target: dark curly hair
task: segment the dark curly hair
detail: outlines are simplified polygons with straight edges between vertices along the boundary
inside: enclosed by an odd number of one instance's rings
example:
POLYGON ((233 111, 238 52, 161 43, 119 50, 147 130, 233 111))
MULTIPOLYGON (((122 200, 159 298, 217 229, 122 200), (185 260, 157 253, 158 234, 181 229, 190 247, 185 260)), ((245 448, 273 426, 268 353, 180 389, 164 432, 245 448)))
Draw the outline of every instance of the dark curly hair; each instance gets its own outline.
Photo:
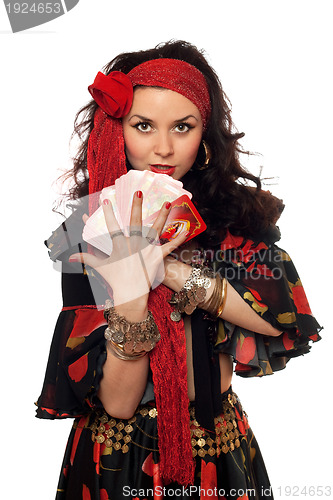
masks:
MULTIPOLYGON (((105 75, 116 70, 127 73, 134 67, 148 60, 160 58, 171 58, 183 60, 198 68, 206 78, 210 95, 212 111, 204 138, 211 151, 211 160, 206 170, 200 170, 195 166, 203 163, 201 147, 196 161, 192 168, 182 179, 185 188, 192 192, 194 203, 207 225, 207 230, 197 238, 204 247, 217 245, 224 236, 227 228, 234 234, 250 237, 255 237, 277 221, 283 209, 283 202, 266 191, 261 190, 261 180, 246 170, 240 163, 240 154, 245 153, 238 142, 245 135, 236 131, 231 118, 231 108, 230 103, 222 88, 219 78, 207 61, 202 51, 198 50, 195 46, 184 41, 169 41, 149 50, 120 54, 103 68, 105 75), (249 186, 247 181, 252 181, 256 187, 249 186)), ((76 200, 88 194, 87 148, 89 135, 93 128, 93 120, 97 105, 93 100, 79 110, 75 119, 73 136, 78 136, 81 144, 74 159, 74 166, 65 176, 73 178, 74 184, 67 195, 70 200, 76 200)))

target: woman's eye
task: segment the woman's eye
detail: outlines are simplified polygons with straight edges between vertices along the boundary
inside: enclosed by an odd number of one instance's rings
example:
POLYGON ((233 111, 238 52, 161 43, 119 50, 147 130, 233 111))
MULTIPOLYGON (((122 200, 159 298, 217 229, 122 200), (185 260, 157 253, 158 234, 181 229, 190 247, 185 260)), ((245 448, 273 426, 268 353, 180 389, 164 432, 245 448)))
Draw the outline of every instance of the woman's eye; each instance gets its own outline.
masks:
POLYGON ((175 130, 178 132, 184 133, 189 131, 192 127, 187 123, 181 123, 177 125, 176 124, 175 130))
POLYGON ((135 127, 136 128, 140 131, 143 132, 149 132, 151 129, 151 125, 149 123, 145 122, 140 122, 136 124, 135 127))

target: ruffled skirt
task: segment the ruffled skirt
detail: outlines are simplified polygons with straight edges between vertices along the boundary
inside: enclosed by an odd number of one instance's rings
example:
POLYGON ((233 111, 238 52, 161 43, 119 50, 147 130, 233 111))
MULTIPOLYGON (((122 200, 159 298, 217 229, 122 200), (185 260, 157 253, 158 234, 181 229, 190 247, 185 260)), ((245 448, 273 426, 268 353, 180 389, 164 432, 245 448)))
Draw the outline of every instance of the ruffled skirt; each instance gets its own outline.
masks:
MULTIPOLYGON (((269 499, 273 497, 265 466, 256 440, 249 426, 246 414, 243 410, 236 394, 230 389, 221 395, 223 412, 215 418, 215 433, 209 432, 201 427, 195 417, 195 407, 190 407, 190 421, 192 452, 196 464, 194 484, 186 487, 174 483, 164 484, 159 473, 159 458, 157 428, 157 411, 153 405, 139 407, 135 415, 129 420, 114 419, 104 412, 94 412, 75 420, 69 439, 60 476, 56 500, 154 500, 167 498, 190 499, 236 500, 269 499)), ((175 439, 174 446, 170 451, 170 461, 176 450, 183 445, 175 439)))

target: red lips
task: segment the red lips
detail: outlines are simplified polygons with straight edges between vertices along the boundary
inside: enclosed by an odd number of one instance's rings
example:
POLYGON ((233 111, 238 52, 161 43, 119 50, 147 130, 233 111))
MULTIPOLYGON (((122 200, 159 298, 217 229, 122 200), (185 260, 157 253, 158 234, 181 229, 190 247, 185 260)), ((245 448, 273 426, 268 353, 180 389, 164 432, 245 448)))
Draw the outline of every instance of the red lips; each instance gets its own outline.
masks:
POLYGON ((150 170, 155 173, 159 173, 169 175, 171 176, 175 171, 175 166, 157 164, 155 165, 150 165, 150 170), (161 168, 162 167, 164 168, 161 168))

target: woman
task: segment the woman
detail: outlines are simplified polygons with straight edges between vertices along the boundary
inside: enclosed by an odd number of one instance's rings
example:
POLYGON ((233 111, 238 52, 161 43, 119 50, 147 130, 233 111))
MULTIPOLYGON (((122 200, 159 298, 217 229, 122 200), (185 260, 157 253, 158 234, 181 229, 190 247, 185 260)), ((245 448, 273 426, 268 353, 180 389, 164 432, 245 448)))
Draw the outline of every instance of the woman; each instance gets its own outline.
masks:
POLYGON ((89 194, 89 206, 81 205, 47 242, 51 258, 62 260, 64 306, 57 323, 42 393, 38 401, 37 416, 43 418, 76 417, 66 451, 57 494, 58 499, 169 498, 273 498, 262 456, 238 398, 231 389, 233 361, 236 373, 242 376, 262 376, 284 368, 289 359, 309 351, 309 340, 318 341, 320 328, 311 314, 300 280, 288 254, 276 246, 280 234, 275 224, 283 208, 282 202, 260 188, 260 180, 243 169, 239 160, 241 134, 234 133, 226 97, 214 72, 196 48, 184 42, 170 42, 151 50, 121 55, 110 63, 89 88, 93 101, 81 110, 85 117, 75 127, 83 141, 71 173, 75 181, 71 196, 75 201, 89 194), (97 206, 96 194, 131 169, 166 174, 181 182, 193 195, 193 202, 207 225, 207 230, 185 243, 188 234, 181 234, 167 243, 158 240, 170 210, 170 203, 164 203, 148 237, 142 237, 142 191, 134 193, 128 238, 120 230, 108 199, 102 205, 113 245, 109 258, 85 247, 81 237, 84 223, 97 206), (160 277, 161 263, 164 270, 163 283, 152 290, 154 279, 160 277), (110 296, 104 312, 99 308, 110 296), (247 186, 248 179, 256 184, 256 188, 247 186))

